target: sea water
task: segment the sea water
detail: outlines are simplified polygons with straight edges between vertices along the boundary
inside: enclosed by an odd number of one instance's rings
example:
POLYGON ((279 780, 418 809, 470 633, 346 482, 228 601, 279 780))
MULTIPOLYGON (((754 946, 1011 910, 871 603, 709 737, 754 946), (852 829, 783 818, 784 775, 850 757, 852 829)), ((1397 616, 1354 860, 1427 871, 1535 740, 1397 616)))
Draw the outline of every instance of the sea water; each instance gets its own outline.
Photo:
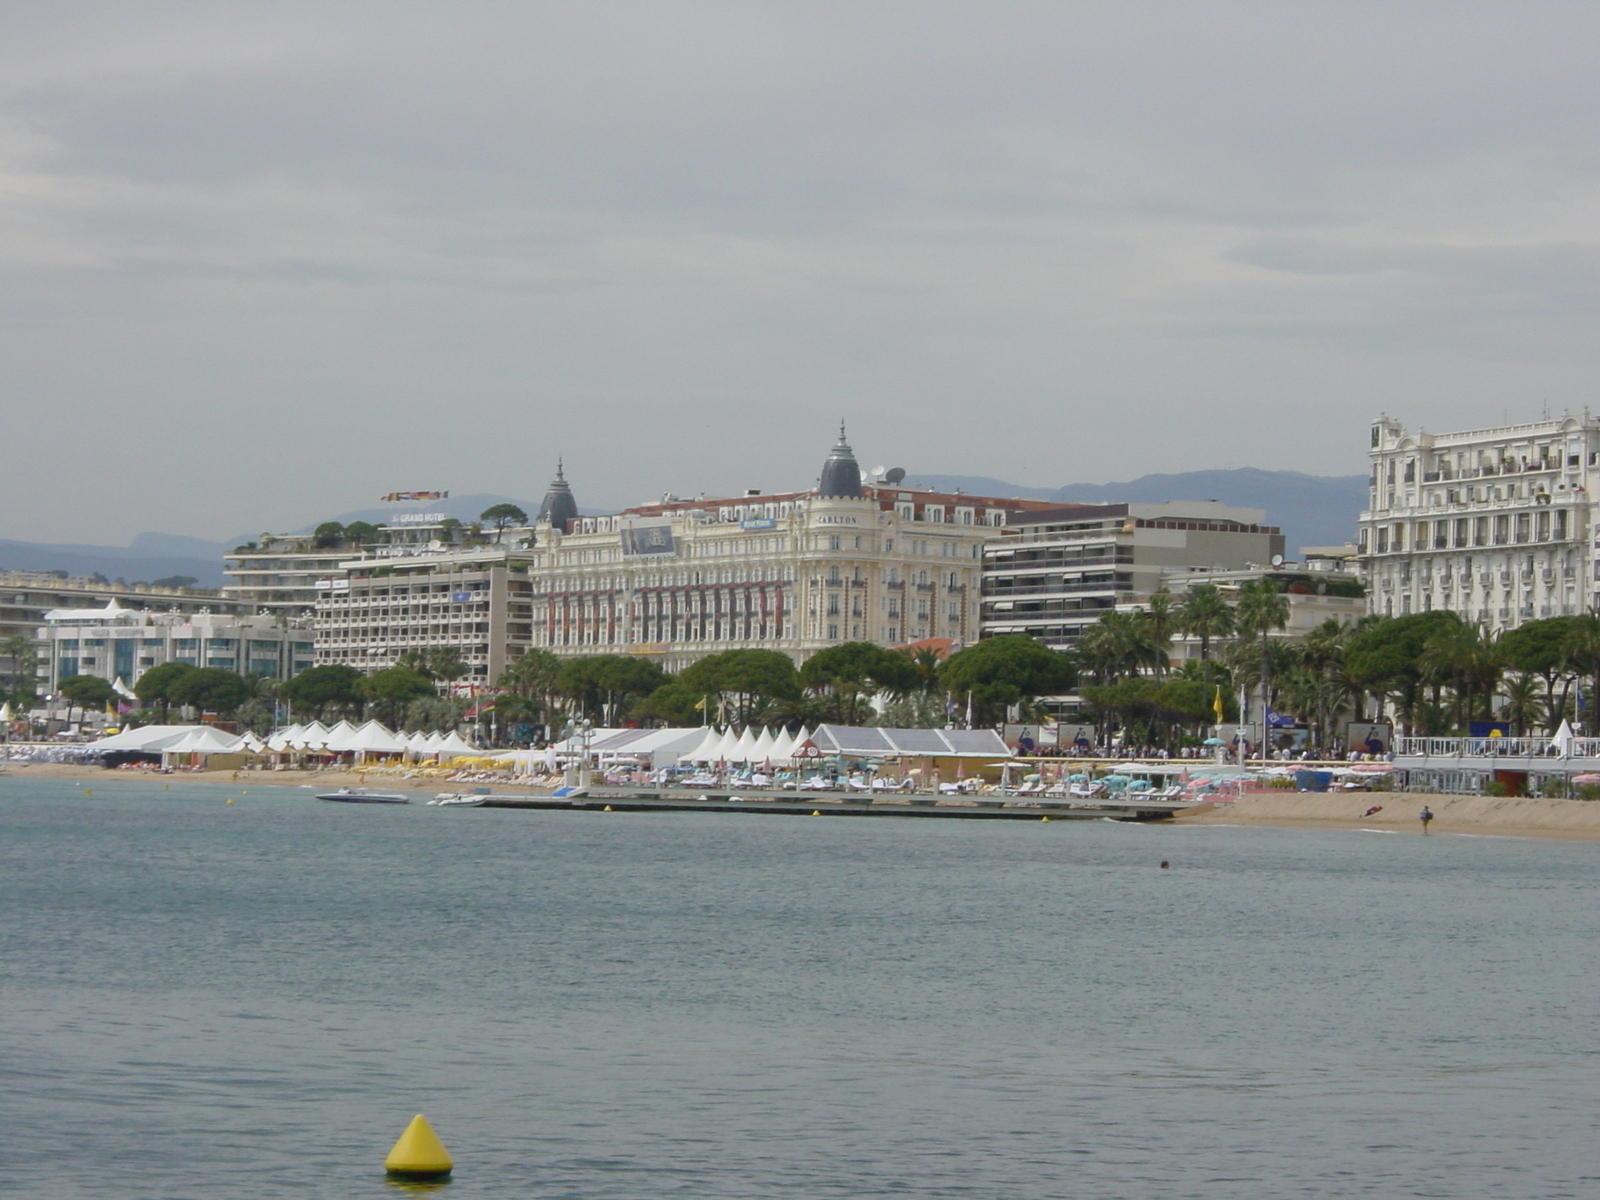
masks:
POLYGON ((1152 825, 444 809, 318 803, 307 790, 0 778, 0 1193, 45 1198, 387 1197, 382 1158, 414 1113, 425 1112, 458 1162, 448 1198, 914 1198, 1591 1197, 1600 1194, 1599 844, 1399 834, 1152 825))

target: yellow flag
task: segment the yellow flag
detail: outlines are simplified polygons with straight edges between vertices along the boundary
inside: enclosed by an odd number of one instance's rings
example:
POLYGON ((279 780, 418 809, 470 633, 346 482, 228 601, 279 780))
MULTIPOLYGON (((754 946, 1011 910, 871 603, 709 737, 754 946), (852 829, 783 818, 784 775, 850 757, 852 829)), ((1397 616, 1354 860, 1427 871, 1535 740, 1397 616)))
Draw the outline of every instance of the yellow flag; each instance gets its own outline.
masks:
POLYGON ((1222 693, 1219 684, 1214 699, 1213 707, 1217 720, 1219 725, 1224 719, 1224 707, 1222 693))
POLYGON ((704 711, 706 704, 706 700, 704 696, 694 704, 694 709, 704 711))

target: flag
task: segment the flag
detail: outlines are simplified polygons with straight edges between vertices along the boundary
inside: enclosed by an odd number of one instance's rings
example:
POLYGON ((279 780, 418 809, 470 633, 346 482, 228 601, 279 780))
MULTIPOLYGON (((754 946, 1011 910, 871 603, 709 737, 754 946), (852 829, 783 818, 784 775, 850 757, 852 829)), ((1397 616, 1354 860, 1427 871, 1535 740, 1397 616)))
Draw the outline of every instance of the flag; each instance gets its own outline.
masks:
POLYGON ((706 702, 707 698, 703 696, 702 698, 695 703, 694 708, 699 711, 704 711, 706 707, 706 702))
POLYGON ((1223 722, 1224 716, 1224 705, 1220 685, 1218 685, 1212 707, 1216 715, 1218 725, 1223 722))

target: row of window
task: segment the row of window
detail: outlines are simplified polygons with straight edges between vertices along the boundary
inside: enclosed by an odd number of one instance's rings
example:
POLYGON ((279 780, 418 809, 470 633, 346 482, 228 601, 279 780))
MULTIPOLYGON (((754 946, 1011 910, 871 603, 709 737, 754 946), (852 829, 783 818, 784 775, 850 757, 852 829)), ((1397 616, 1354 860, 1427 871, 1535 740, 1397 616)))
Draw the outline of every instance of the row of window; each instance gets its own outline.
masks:
MULTIPOLYGON (((1416 522, 1412 534, 1412 549, 1417 550, 1474 547, 1520 543, 1568 540, 1571 535, 1568 510, 1559 510, 1466 517, 1416 522)), ((1407 523, 1376 525, 1374 553, 1402 552, 1407 548, 1407 523)), ((1367 551, 1367 529, 1361 531, 1362 550, 1367 551)))

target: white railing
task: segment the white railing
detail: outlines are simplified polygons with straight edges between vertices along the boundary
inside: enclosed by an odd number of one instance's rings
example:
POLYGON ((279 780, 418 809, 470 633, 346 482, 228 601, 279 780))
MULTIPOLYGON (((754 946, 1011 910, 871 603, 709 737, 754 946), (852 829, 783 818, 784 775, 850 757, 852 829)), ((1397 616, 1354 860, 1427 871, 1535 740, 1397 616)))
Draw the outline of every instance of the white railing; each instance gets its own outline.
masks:
POLYGON ((1567 739, 1564 745, 1549 737, 1396 737, 1394 744, 1396 756, 1448 757, 1541 758, 1600 758, 1600 738, 1578 737, 1567 739))

